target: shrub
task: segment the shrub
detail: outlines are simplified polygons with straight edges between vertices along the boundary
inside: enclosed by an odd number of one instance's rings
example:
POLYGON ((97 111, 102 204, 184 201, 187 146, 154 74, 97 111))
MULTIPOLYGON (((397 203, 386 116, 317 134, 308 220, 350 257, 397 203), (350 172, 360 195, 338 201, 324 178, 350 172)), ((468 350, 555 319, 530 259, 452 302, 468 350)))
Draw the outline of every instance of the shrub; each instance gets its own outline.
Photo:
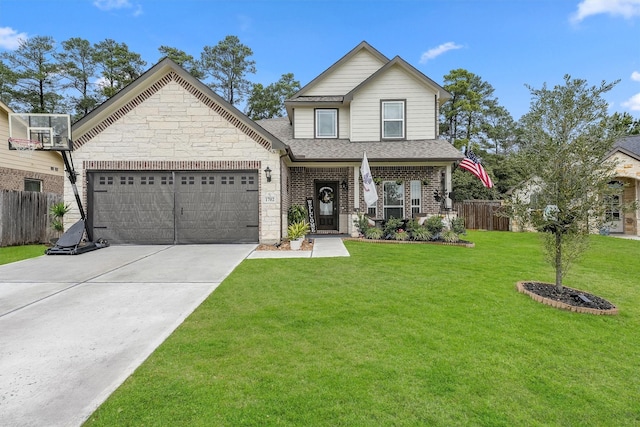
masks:
POLYGON ((456 234, 461 235, 465 235, 466 231, 464 223, 464 218, 460 217, 458 217, 451 220, 451 224, 450 227, 456 234))
POLYGON ((431 233, 434 236, 440 233, 444 228, 444 224, 442 218, 436 215, 430 217, 425 221, 424 225, 431 233))
POLYGON ((370 227, 366 229, 364 234, 367 239, 369 239, 378 240, 382 238, 384 233, 382 229, 375 227, 370 227))
POLYGON ((406 230, 410 233, 417 229, 422 228, 422 227, 416 219, 412 219, 408 221, 406 225, 406 230))
POLYGON ((306 221, 307 217, 307 211, 304 205, 297 204, 293 204, 288 210, 287 217, 289 225, 300 222, 306 221))
POLYGON ((362 213, 358 213, 356 219, 354 219, 354 224, 358 230, 362 235, 366 235, 366 231, 371 227, 368 221, 368 217, 362 213))
POLYGON ((431 232, 425 227, 423 226, 419 226, 421 227, 415 229, 411 231, 411 235, 414 240, 419 241, 426 241, 431 240, 433 236, 431 232))
POLYGON ((457 233, 451 229, 449 229, 442 232, 441 236, 444 241, 450 243, 455 243, 459 241, 459 237, 457 233))
POLYGON ((391 236, 395 235, 396 231, 403 226, 404 221, 401 219, 397 219, 393 217, 390 217, 386 222, 384 226, 384 231, 385 235, 387 235, 391 236))
POLYGON ((405 230, 401 229, 396 232, 395 232, 394 236, 393 236, 395 240, 400 241, 405 241, 409 239, 409 233, 405 230))

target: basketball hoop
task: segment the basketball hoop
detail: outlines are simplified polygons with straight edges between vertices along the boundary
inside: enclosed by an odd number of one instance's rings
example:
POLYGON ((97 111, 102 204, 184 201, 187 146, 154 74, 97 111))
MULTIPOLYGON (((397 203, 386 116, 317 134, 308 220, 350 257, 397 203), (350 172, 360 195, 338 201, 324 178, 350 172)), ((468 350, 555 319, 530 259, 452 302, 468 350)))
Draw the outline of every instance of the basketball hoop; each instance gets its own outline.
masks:
POLYGON ((12 138, 8 139, 10 149, 17 150, 20 157, 26 158, 30 158, 33 156, 33 152, 37 149, 42 149, 43 145, 41 142, 28 139, 12 138))

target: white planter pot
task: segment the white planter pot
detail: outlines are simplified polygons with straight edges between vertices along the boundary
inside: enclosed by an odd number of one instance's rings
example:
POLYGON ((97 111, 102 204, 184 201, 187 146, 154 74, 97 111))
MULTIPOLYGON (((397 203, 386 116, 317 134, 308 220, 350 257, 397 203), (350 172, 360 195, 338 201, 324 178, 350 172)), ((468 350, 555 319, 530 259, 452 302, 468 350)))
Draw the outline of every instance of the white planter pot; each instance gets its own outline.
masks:
POLYGON ((293 250, 300 250, 302 245, 303 239, 304 238, 298 238, 300 239, 290 240, 290 249, 293 250))

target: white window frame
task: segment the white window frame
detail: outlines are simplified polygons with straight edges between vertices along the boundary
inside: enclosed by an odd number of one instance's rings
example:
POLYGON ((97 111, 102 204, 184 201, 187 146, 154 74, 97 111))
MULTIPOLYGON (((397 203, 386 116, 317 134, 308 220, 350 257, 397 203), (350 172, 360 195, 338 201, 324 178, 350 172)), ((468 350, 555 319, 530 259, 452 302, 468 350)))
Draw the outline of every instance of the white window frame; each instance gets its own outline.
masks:
POLYGON ((315 138, 338 138, 338 109, 332 108, 328 108, 324 109, 315 109, 315 138), (321 134, 320 124, 321 120, 320 117, 325 116, 331 115, 333 120, 333 132, 330 134, 321 134))
POLYGON ((388 209, 401 209, 401 215, 399 219, 405 219, 405 188, 404 182, 399 184, 395 181, 383 181, 383 215, 385 220, 389 219, 387 212, 388 209), (400 199, 401 203, 391 205, 387 204, 387 184, 392 185, 396 185, 394 186, 399 187, 402 195, 400 199))
POLYGON ((406 124, 405 120, 406 112, 406 105, 404 100, 386 100, 381 102, 381 133, 382 139, 405 139, 405 132, 406 124), (401 107, 401 118, 386 118, 385 114, 386 112, 385 106, 398 103, 401 107), (401 136, 396 135, 390 136, 386 135, 385 130, 386 129, 385 124, 388 122, 400 122, 401 136))
POLYGON ((411 209, 412 217, 421 212, 422 196, 422 185, 421 181, 417 180, 410 180, 410 197, 411 209))

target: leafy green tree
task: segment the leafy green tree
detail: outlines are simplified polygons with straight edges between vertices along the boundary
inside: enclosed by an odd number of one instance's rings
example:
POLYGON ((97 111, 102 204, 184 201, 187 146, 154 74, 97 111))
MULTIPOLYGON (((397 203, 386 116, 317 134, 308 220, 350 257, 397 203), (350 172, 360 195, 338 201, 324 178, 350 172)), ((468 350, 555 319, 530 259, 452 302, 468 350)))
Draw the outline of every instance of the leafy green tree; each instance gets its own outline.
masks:
POLYGON ((146 63, 138 53, 131 52, 125 43, 118 43, 112 39, 106 39, 103 41, 95 44, 94 58, 103 80, 100 91, 104 97, 109 98, 140 76, 144 70, 146 63))
MULTIPOLYGON (((606 196, 622 190, 609 185, 614 173, 614 164, 603 158, 620 134, 612 129, 607 111, 608 105, 602 96, 614 87, 617 82, 609 83, 603 82, 598 86, 588 86, 586 81, 565 75, 563 84, 550 89, 544 84, 540 90, 528 86, 532 96, 530 111, 521 119, 523 130, 523 140, 518 154, 519 166, 528 179, 528 185, 535 183, 537 188, 535 200, 539 206, 545 206, 544 211, 534 210, 529 220, 545 237, 545 250, 548 260, 555 270, 555 283, 558 291, 563 292, 563 277, 572 262, 583 253, 587 246, 589 230, 600 226, 605 222, 606 196)), ((523 197, 512 200, 513 212, 526 212, 531 203, 523 197)))
POLYGON ((70 103, 75 111, 74 119, 79 119, 86 115, 98 105, 100 95, 95 92, 95 85, 91 82, 96 79, 97 67, 95 49, 88 40, 75 37, 62 42, 63 51, 55 55, 59 63, 61 75, 65 77, 68 82, 64 87, 74 89, 79 95, 69 95, 70 103))
POLYGON ((256 74, 255 61, 249 59, 253 54, 252 50, 248 47, 241 43, 237 36, 228 35, 215 46, 205 46, 201 55, 201 60, 202 70, 206 76, 212 78, 213 82, 209 84, 221 97, 233 105, 241 102, 250 94, 252 85, 247 78, 247 74, 256 74))
POLYGON ((621 114, 617 112, 612 115, 611 119, 612 125, 614 130, 622 134, 627 135, 640 135, 640 119, 634 119, 629 113, 625 112, 621 114))
POLYGON ((282 75, 278 81, 265 87, 261 83, 254 84, 248 102, 247 110, 246 114, 253 120, 257 120, 284 116, 286 111, 284 105, 284 101, 294 95, 301 87, 300 82, 294 79, 293 73, 288 73, 282 75))
POLYGON ((497 99, 493 96, 494 88, 478 76, 464 69, 456 69, 444 76, 444 88, 452 94, 452 98, 441 107, 441 113, 443 117, 443 122, 441 128, 441 134, 447 138, 456 148, 460 148, 472 142, 479 143, 478 137, 481 132, 487 111, 497 105, 497 99))
POLYGON ((510 114, 505 108, 492 102, 488 107, 483 118, 481 119, 479 136, 480 144, 487 149, 493 149, 495 154, 506 154, 514 150, 518 145, 520 130, 510 114))
POLYGON ((36 113, 53 113, 63 111, 63 96, 59 94, 61 90, 59 67, 54 57, 55 49, 55 42, 52 37, 44 36, 38 36, 21 41, 18 48, 15 52, 5 52, 1 54, 2 59, 6 61, 1 73, 9 83, 3 89, 10 99, 9 105, 16 111, 36 113))
POLYGON ((193 76, 199 79, 206 77, 201 69, 200 63, 192 56, 181 50, 173 47, 162 45, 158 49, 162 56, 171 59, 186 70, 193 76))
POLYGON ((13 89, 17 82, 17 74, 12 71, 0 58, 0 101, 10 106, 13 102, 13 89))

